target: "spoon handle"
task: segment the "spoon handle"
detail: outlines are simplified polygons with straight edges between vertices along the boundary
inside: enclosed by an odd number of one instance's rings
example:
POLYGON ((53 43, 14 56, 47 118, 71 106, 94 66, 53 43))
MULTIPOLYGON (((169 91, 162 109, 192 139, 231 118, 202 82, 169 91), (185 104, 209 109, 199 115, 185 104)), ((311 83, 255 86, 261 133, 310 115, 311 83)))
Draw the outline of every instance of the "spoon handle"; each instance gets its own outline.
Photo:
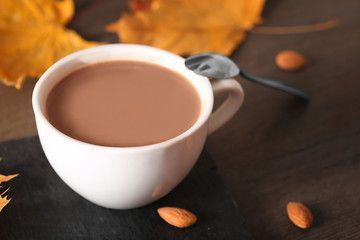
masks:
POLYGON ((311 100, 311 96, 306 93, 300 89, 288 83, 281 81, 273 79, 265 78, 257 76, 252 75, 247 73, 242 70, 241 70, 239 74, 241 76, 247 79, 256 83, 261 84, 277 89, 293 94, 306 100, 309 101, 311 100))

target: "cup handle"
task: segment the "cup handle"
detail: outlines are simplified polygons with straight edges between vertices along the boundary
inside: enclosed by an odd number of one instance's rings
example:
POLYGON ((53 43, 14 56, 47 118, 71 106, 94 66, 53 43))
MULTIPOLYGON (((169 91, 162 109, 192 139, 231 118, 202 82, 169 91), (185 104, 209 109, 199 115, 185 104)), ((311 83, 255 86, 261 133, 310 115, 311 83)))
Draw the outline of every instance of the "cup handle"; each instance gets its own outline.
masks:
POLYGON ((218 80, 212 80, 211 83, 214 95, 214 96, 221 93, 228 93, 228 97, 211 115, 209 119, 208 131, 208 135, 212 133, 224 125, 227 121, 231 119, 241 106, 243 102, 244 98, 244 93, 242 88, 240 84, 236 80, 232 79, 222 79, 218 80))

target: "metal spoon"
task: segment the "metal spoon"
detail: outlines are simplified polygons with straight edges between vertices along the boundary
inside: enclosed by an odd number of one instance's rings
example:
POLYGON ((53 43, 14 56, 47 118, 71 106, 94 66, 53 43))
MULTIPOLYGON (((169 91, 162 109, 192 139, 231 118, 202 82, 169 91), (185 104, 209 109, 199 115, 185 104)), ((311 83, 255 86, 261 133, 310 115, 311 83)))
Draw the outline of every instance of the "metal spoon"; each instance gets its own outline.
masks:
POLYGON ((308 101, 311 101, 311 96, 304 92, 300 89, 288 83, 284 82, 278 80, 265 78, 252 75, 245 72, 234 62, 229 58, 223 55, 216 53, 202 53, 200 54, 192 55, 185 60, 185 64, 187 68, 193 71, 197 74, 205 76, 211 78, 219 79, 226 78, 232 78, 239 75, 251 81, 293 94, 299 97, 308 101))

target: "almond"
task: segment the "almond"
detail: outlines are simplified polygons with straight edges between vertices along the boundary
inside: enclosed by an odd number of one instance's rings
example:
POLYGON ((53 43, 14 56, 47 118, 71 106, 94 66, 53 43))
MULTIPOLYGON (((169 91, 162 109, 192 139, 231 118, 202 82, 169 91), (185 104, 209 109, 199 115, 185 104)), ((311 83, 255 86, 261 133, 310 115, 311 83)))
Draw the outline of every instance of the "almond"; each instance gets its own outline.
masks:
POLYGON ((291 221, 297 226, 305 229, 311 227, 313 223, 313 216, 309 209, 303 204, 299 202, 289 202, 286 207, 288 216, 291 221))
POLYGON ((295 51, 289 50, 286 50, 279 52, 276 57, 276 63, 279 68, 286 71, 293 71, 298 70, 306 66, 309 62, 307 58, 301 54, 295 51))
POLYGON ((196 223, 197 219, 197 217, 191 212, 187 210, 181 208, 171 207, 162 207, 157 210, 160 216, 161 217, 168 223, 179 228, 183 228, 188 227, 196 223))

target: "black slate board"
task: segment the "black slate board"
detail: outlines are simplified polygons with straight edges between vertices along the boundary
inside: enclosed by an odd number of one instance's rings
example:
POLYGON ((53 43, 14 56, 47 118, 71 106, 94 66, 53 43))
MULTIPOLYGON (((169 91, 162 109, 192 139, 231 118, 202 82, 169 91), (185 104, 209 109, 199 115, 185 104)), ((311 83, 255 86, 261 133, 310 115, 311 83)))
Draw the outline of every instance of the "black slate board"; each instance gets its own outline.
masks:
POLYGON ((181 184, 165 197, 150 205, 135 210, 111 210, 97 206, 81 197, 69 188, 54 172, 43 153, 38 137, 21 139, 4 142, 0 144, 0 155, 3 159, 0 163, 0 173, 4 175, 19 173, 20 175, 8 182, 2 183, 2 191, 12 186, 8 193, 12 200, 0 213, 0 240, 23 239, 157 239, 251 239, 250 235, 245 228, 237 207, 230 194, 225 187, 208 152, 204 150, 194 168, 181 184), (189 228, 179 229, 168 224, 159 217, 156 210, 164 206, 173 206, 185 208, 195 213, 198 218, 198 222, 189 228))

